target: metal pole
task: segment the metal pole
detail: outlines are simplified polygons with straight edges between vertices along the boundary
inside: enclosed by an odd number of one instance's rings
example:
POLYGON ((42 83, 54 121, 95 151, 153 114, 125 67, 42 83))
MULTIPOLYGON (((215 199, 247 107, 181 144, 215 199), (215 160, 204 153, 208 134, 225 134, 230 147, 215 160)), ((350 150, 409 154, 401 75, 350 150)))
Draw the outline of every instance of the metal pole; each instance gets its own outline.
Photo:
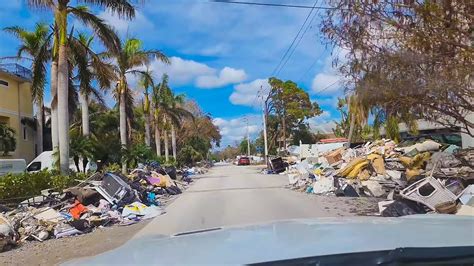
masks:
POLYGON ((249 130, 248 119, 246 119, 247 125, 247 145, 248 155, 250 158, 250 143, 249 134, 249 130))
POLYGON ((266 100, 263 104, 262 110, 263 112, 263 126, 264 144, 264 148, 265 162, 268 166, 268 149, 267 136, 266 119, 267 115, 267 111, 266 100))

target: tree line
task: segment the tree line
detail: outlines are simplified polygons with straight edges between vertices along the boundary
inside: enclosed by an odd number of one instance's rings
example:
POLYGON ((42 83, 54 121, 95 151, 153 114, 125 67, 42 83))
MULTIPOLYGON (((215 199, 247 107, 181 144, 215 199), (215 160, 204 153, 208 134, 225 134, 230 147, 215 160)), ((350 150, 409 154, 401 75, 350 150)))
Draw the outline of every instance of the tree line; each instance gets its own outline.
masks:
MULTIPOLYGON (((52 148, 58 156, 59 169, 62 174, 67 174, 69 167, 69 158, 95 158, 102 162, 120 162, 123 173, 138 158, 145 157, 152 158, 152 135, 154 135, 156 158, 164 155, 164 161, 170 161, 170 149, 173 160, 181 156, 178 151, 180 147, 189 152, 195 153, 193 159, 203 159, 213 143, 218 144, 221 137, 218 129, 214 126, 206 132, 199 132, 196 128, 212 124, 212 118, 201 111, 197 104, 186 100, 184 95, 176 95, 170 87, 168 81, 168 76, 164 74, 159 82, 154 80, 152 72, 147 67, 151 60, 159 60, 168 64, 169 60, 167 56, 158 50, 144 48, 142 41, 136 38, 129 38, 121 40, 113 28, 90 10, 92 6, 107 9, 115 15, 130 20, 134 18, 136 9, 131 1, 99 0, 83 1, 83 5, 75 4, 68 0, 27 0, 29 6, 34 9, 46 9, 54 14, 51 24, 37 23, 34 29, 30 31, 19 26, 8 27, 3 29, 18 38, 20 44, 16 58, 30 60, 33 74, 31 88, 34 101, 37 106, 37 138, 38 152, 43 152, 43 129, 45 125, 44 112, 49 110, 52 148), (92 36, 75 30, 73 25, 68 25, 73 17, 93 32, 92 36), (105 106, 104 92, 112 92, 117 104, 112 110, 105 106), (49 79, 51 99, 50 110, 44 107, 45 86, 49 79), (137 87, 133 89, 127 79, 131 76, 136 76, 139 80, 137 87), (143 91, 142 102, 137 104, 135 100, 138 89, 143 91), (94 47, 103 47, 103 51, 97 51, 94 47), (50 78, 46 77, 50 66, 50 78), (171 150, 168 144, 171 137, 171 150), (94 45, 97 40, 101 45, 94 45), (77 107, 80 101, 80 112, 77 107)), ((189 154, 182 154, 183 160, 189 164, 189 154)))

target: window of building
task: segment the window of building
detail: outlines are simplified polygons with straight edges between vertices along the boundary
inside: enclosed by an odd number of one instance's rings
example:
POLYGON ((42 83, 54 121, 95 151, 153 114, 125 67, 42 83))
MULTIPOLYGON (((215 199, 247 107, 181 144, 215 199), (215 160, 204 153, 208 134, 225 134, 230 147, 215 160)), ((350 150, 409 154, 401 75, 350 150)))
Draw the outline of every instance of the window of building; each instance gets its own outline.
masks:
POLYGON ((0 86, 7 87, 8 87, 9 83, 8 82, 4 80, 0 80, 0 86))

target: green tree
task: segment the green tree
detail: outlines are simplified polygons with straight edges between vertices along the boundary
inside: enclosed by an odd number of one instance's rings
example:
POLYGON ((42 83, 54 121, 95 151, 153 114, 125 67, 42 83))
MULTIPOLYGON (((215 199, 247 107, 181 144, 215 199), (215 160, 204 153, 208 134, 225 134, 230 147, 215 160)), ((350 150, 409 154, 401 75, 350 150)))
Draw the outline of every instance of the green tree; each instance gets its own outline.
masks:
MULTIPOLYGON (((90 12, 87 6, 74 6, 70 5, 70 0, 28 0, 31 6, 37 7, 41 9, 48 9, 53 12, 55 21, 55 29, 53 55, 51 74, 51 90, 52 98, 57 100, 57 111, 53 112, 53 120, 57 114, 57 132, 59 148, 60 164, 61 173, 66 174, 69 169, 69 107, 68 109, 69 76, 71 72, 68 63, 68 56, 70 47, 68 43, 68 19, 71 15, 88 27, 92 28, 107 48, 115 52, 120 45, 119 40, 112 28, 105 24, 103 20, 90 12)), ((135 9, 128 1, 102 0, 90 0, 84 2, 90 5, 95 5, 100 7, 104 7, 122 17, 131 18, 135 16, 135 9)), ((53 139, 53 145, 57 145, 53 139)), ((52 105, 53 111, 56 107, 52 105)), ((52 129, 54 133, 55 128, 52 129)))
POLYGON ((281 126, 280 130, 283 141, 283 146, 286 147, 287 134, 292 130, 301 124, 307 119, 318 115, 322 113, 322 111, 316 102, 311 102, 307 92, 292 81, 285 81, 285 82, 273 77, 268 79, 271 87, 269 98, 270 100, 268 109, 270 113, 274 113, 278 118, 280 120, 281 126))
POLYGON ((2 151, 4 156, 8 155, 9 151, 14 151, 16 148, 16 144, 15 133, 14 129, 13 129, 7 125, 2 123, 0 123, 0 151, 2 151))
POLYGON ((94 38, 83 33, 79 33, 77 37, 71 38, 69 44, 72 49, 71 54, 72 67, 77 68, 76 75, 73 77, 78 83, 82 114, 81 118, 82 122, 82 135, 86 136, 90 136, 89 110, 90 98, 92 97, 100 104, 105 105, 105 102, 100 91, 93 87, 93 82, 96 80, 101 90, 105 91, 111 87, 111 83, 115 78, 115 76, 111 65, 107 63, 96 53, 91 49, 94 38))
MULTIPOLYGON (((170 132, 171 134, 173 158, 176 160, 177 155, 176 138, 176 132, 175 127, 180 127, 182 123, 182 118, 194 119, 193 114, 181 106, 183 106, 185 99, 184 95, 175 95, 168 83, 168 76, 164 74, 161 82, 153 92, 153 100, 154 104, 156 125, 161 124, 164 141, 165 151, 165 160, 169 161, 169 148, 168 137, 170 132)), ((155 129, 155 133, 160 133, 159 129, 155 129)))
POLYGON ((21 41, 17 54, 17 59, 27 59, 31 61, 32 77, 32 81, 31 88, 33 100, 37 106, 37 121, 36 130, 37 136, 36 140, 38 153, 42 153, 43 149, 44 105, 44 88, 46 81, 46 66, 51 57, 50 52, 52 39, 52 35, 47 24, 41 23, 37 23, 33 31, 27 31, 26 29, 16 26, 4 28, 5 31, 14 35, 21 41), (27 56, 23 56, 26 52, 27 56))
MULTIPOLYGON (((166 63, 170 63, 168 59, 162 52, 155 50, 148 50, 144 49, 141 40, 131 38, 124 41, 125 42, 119 45, 120 49, 109 51, 108 56, 114 58, 116 65, 114 68, 118 80, 116 85, 115 96, 119 104, 120 124, 120 136, 121 144, 125 149, 127 146, 127 112, 126 110, 127 102, 133 102, 133 98, 131 95, 129 85, 127 81, 127 75, 129 74, 147 76, 147 72, 141 70, 137 70, 137 68, 149 64, 151 59, 156 58, 166 63)), ((127 168, 125 160, 122 166, 122 172, 125 173, 127 168)))
MULTIPOLYGON (((240 153, 246 155, 248 154, 248 145, 247 138, 245 138, 240 142, 239 147, 240 153)), ((250 154, 255 154, 256 152, 256 148, 255 143, 250 140, 250 154)))
POLYGON ((292 136, 293 136, 291 144, 294 145, 299 145, 300 141, 304 144, 312 144, 316 142, 316 140, 315 136, 310 130, 307 124, 299 124, 292 132, 292 136))
POLYGON ((151 143, 151 124, 150 113, 151 111, 150 106, 149 89, 154 87, 154 82, 152 78, 152 73, 151 71, 147 69, 146 71, 147 75, 143 76, 140 82, 140 86, 144 91, 144 96, 142 105, 143 107, 143 111, 145 122, 145 142, 146 146, 150 147, 151 143))

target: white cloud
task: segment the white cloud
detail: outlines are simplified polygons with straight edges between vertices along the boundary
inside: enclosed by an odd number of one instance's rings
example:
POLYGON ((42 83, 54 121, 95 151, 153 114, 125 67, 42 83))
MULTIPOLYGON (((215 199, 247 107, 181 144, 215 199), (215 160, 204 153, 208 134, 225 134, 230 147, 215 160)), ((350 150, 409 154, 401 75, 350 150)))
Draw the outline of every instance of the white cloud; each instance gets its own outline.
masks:
POLYGON ((229 98, 230 102, 235 105, 240 105, 257 107, 261 105, 262 101, 260 97, 257 99, 257 95, 260 90, 260 95, 264 95, 268 94, 270 86, 267 79, 257 79, 249 83, 242 83, 234 86, 234 90, 229 98))
POLYGON ((251 114, 235 118, 225 119, 227 118, 215 118, 213 121, 214 125, 218 126, 221 134, 223 138, 221 142, 221 147, 225 147, 228 145, 232 145, 237 142, 239 142, 246 137, 247 133, 247 123, 245 119, 248 119, 248 128, 250 139, 254 139, 258 135, 262 128, 262 116, 258 115, 251 114))
POLYGON ((340 48, 335 50, 335 55, 331 56, 328 56, 325 60, 324 66, 320 72, 316 74, 312 81, 311 92, 317 95, 339 95, 343 93, 342 89, 342 85, 344 81, 344 77, 340 74, 337 68, 332 64, 334 57, 336 57, 339 62, 343 62, 347 59, 345 58, 347 51, 340 48))
POLYGON ((324 73, 318 73, 314 78, 312 82, 312 92, 318 94, 324 94, 326 95, 331 94, 340 90, 340 81, 341 77, 339 75, 331 73, 326 73, 322 72, 324 73))
POLYGON ((327 111, 323 111, 320 115, 312 118, 308 119, 308 123, 313 132, 330 133, 332 133, 332 129, 335 128, 335 123, 332 118, 332 114, 331 113, 327 111))
POLYGON ((133 36, 138 33, 147 32, 153 32, 154 28, 154 24, 149 20, 145 16, 142 12, 138 11, 135 12, 135 18, 132 20, 128 20, 119 18, 116 14, 114 14, 107 10, 107 11, 100 12, 98 16, 103 19, 117 31, 121 34, 125 34, 133 36))
MULTIPOLYGON (((169 57, 170 64, 166 64, 156 59, 152 61, 148 67, 152 73, 156 81, 161 80, 162 75, 166 73, 169 77, 169 81, 174 84, 181 85, 191 83, 198 77, 204 75, 209 75, 214 73, 217 71, 215 69, 210 67, 205 64, 197 62, 193 60, 189 60, 183 59, 179 57, 169 57)), ((137 81, 137 77, 129 76, 129 84, 135 84, 137 81)), ((144 69, 147 67, 143 66, 138 69, 144 69)))
POLYGON ((207 56, 213 56, 224 55, 229 52, 230 48, 228 44, 221 44, 223 43, 204 48, 199 51, 199 54, 207 56))
POLYGON ((197 87, 202 88, 217 88, 225 86, 229 84, 232 84, 244 81, 247 77, 245 71, 241 69, 236 69, 228 67, 224 67, 219 73, 218 75, 209 75, 201 76, 197 78, 196 83, 197 87))

